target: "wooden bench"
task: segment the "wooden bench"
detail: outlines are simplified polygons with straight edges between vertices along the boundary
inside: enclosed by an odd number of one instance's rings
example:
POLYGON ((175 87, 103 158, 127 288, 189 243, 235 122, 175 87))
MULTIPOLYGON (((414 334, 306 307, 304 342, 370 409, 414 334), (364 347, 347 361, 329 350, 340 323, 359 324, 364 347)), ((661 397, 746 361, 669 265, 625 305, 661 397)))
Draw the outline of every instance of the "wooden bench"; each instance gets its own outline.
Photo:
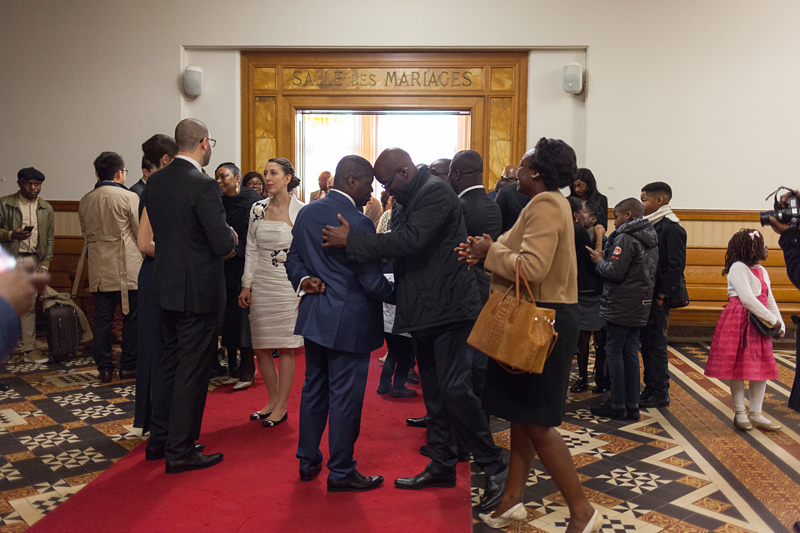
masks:
MULTIPOLYGON (((727 302, 727 279, 722 273, 726 248, 716 247, 688 247, 687 252, 687 261, 685 273, 690 302, 686 308, 671 310, 670 315, 670 325, 687 326, 715 326, 723 307, 727 302)), ((767 260, 761 263, 766 269, 770 278, 772 291, 787 327, 793 328, 790 315, 800 315, 800 291, 792 285, 787 276, 782 250, 770 248, 767 260)))

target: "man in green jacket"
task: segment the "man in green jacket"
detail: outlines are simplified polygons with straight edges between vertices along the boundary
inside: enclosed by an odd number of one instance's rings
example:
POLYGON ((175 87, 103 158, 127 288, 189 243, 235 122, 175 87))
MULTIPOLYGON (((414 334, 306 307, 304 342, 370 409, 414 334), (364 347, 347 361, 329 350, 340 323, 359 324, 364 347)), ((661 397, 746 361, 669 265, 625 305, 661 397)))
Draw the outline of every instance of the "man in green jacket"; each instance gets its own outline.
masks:
MULTIPOLYGON (((18 171, 19 192, 0 198, 0 243, 7 252, 16 258, 18 265, 26 265, 39 272, 47 272, 53 255, 54 243, 54 213, 51 205, 39 197, 45 176, 32 166, 18 171)), ((25 362, 44 363, 49 359, 36 350, 35 311, 35 296, 31 301, 29 311, 21 317, 22 338, 25 362)))

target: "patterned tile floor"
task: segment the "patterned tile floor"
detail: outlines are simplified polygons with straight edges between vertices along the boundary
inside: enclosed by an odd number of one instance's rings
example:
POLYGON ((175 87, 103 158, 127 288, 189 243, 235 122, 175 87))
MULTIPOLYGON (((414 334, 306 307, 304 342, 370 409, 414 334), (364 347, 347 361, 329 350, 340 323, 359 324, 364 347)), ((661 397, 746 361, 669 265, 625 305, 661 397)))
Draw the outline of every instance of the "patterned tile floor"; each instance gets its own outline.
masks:
MULTIPOLYGON (((587 408, 601 399, 590 392, 569 395, 564 421, 558 429, 566 442, 588 498, 603 517, 603 532, 639 531, 644 532, 786 532, 800 516, 800 416, 786 406, 796 363, 794 353, 775 351, 781 377, 769 383, 764 409, 766 415, 785 425, 781 432, 741 432, 732 427, 733 408, 727 383, 704 377, 703 372, 708 346, 700 344, 670 346, 670 370, 673 381, 671 389, 672 404, 670 408, 644 410, 640 422, 625 422, 594 418, 587 408)), ((540 462, 536 459, 523 500, 529 513, 521 532, 562 532, 566 530, 569 514, 562 496, 540 462)), ((496 443, 507 448, 510 440, 507 422, 492 419, 496 443)), ((473 504, 478 502, 484 477, 473 464, 473 504)), ((493 531, 478 520, 478 510, 473 507, 474 533, 493 531)))
MULTIPOLYGON (((776 352, 781 376, 769 384, 764 410, 785 426, 781 432, 740 432, 731 427, 732 405, 727 384, 702 376, 708 345, 695 344, 670 347, 670 369, 673 379, 671 408, 643 411, 643 419, 635 423, 593 418, 587 408, 599 399, 590 392, 569 395, 564 422, 559 429, 569 447, 588 498, 604 517, 603 532, 620 531, 663 532, 764 532, 787 531, 800 514, 800 415, 785 407, 794 374, 795 358, 790 352, 776 352)), ((0 532, 22 532, 143 441, 132 427, 134 387, 132 380, 99 384, 92 357, 84 355, 65 364, 36 365, 24 363, 18 353, 0 367, 0 378, 13 387, 9 392, 0 392, 0 532)), ((529 515, 521 532, 565 532, 569 519, 564 501, 550 476, 537 460, 530 475, 525 500, 529 515)), ((496 442, 507 449, 510 437, 506 421, 492 419, 496 442)), ((473 501, 477 503, 483 481, 480 470, 473 465, 473 501)), ((474 533, 492 531, 478 520, 474 507, 474 533)))

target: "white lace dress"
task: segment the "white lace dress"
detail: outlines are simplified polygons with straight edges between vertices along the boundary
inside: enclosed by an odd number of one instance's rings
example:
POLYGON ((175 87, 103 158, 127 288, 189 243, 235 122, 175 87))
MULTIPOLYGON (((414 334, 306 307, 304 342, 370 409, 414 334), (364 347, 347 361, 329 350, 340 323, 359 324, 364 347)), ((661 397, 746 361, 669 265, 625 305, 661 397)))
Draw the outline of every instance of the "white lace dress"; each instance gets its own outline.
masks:
POLYGON ((245 271, 243 278, 243 286, 251 286, 251 300, 250 315, 252 346, 256 349, 295 348, 303 345, 303 337, 294 334, 298 310, 299 300, 287 276, 285 265, 285 259, 292 241, 291 226, 283 222, 266 220, 260 217, 266 210, 267 201, 255 203, 252 209, 248 238, 245 271))

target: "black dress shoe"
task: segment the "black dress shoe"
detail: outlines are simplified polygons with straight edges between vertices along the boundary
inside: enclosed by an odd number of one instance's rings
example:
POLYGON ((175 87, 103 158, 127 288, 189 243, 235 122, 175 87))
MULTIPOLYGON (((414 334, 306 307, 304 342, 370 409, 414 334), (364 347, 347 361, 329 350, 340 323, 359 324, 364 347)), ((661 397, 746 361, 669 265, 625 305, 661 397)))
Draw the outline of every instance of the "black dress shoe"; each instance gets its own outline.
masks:
POLYGON ((377 389, 377 394, 382 395, 387 393, 391 391, 391 386, 378 385, 380 386, 377 389))
POLYGON ((641 418, 639 409, 637 408, 630 408, 626 407, 626 419, 628 420, 637 421, 641 418))
POLYGON ((427 424, 429 419, 427 415, 423 416, 425 417, 419 418, 409 418, 406 420, 406 424, 412 427, 427 428, 427 424))
POLYGON ((479 507, 480 511, 485 512, 492 509, 498 505, 505 491, 506 482, 509 470, 507 466, 502 472, 491 476, 486 476, 485 487, 483 495, 481 499, 479 507))
POLYGON ((252 413, 249 417, 250 420, 263 420, 270 416, 273 412, 267 412, 269 413, 262 414, 258 412, 254 412, 256 413, 252 413))
POLYGON ((223 454, 219 453, 204 455, 196 452, 187 458, 182 460, 166 462, 165 471, 168 474, 173 474, 180 473, 192 470, 198 470, 208 468, 221 462, 223 458, 223 454))
POLYGON ((640 403, 643 401, 647 400, 653 393, 654 392, 652 388, 648 388, 646 387, 641 391, 640 396, 640 403))
POLYGON ((2 381, 0 381, 0 391, 5 392, 9 390, 10 390, 11 387, 9 385, 2 381))
POLYGON ((433 487, 452 488, 456 486, 456 475, 455 471, 436 475, 430 473, 426 470, 416 476, 404 478, 395 479, 395 486, 402 489, 417 490, 433 487))
POLYGON ((795 522, 793 526, 793 531, 797 533, 800 533, 800 521, 796 522, 795 522))
POLYGON ((328 492, 340 492, 353 491, 358 492, 370 490, 379 486, 385 479, 381 476, 372 476, 366 477, 360 474, 357 470, 354 470, 347 478, 340 480, 327 479, 327 488, 328 492))
POLYGON ((403 386, 404 387, 392 389, 391 397, 396 398, 408 398, 417 396, 418 394, 417 390, 408 389, 407 387, 403 386))
POLYGON ((588 377, 579 377, 576 381, 570 388, 570 392, 574 393, 578 393, 582 392, 588 388, 588 377))
POLYGON ((607 418, 617 420, 626 420, 626 410, 624 407, 618 408, 613 407, 609 401, 603 403, 591 406, 590 407, 590 412, 596 417, 607 418))
POLYGON ((431 452, 430 448, 426 445, 422 445, 419 450, 419 453, 424 456, 430 458, 431 456, 431 452))
POLYGON ((299 470, 300 478, 301 482, 309 482, 316 478, 321 471, 322 467, 321 462, 314 467, 310 469, 306 469, 300 468, 299 470))
POLYGON ((414 370, 413 368, 409 370, 409 373, 407 378, 407 382, 414 384, 419 384, 420 380, 417 374, 414 370))
POLYGON ((592 393, 597 394, 603 394, 609 391, 609 389, 605 387, 600 386, 596 386, 592 388, 592 393))
MULTIPOLYGON (((152 461, 164 459, 165 457, 164 446, 151 446, 149 442, 145 450, 145 459, 148 461, 152 461)), ((201 443, 194 444, 194 451, 199 453, 205 449, 205 445, 201 443)))
POLYGON ((99 371, 99 378, 102 384, 103 383, 110 383, 112 380, 113 376, 113 372, 111 371, 101 371, 103 370, 99 371))
POLYGON ((661 393, 655 392, 648 397, 643 400, 640 400, 640 404, 639 404, 641 408, 660 408, 669 407, 670 403, 670 398, 668 393, 661 393))
POLYGON ((262 422, 262 426, 265 427, 274 427, 286 421, 288 417, 288 411, 286 411, 282 417, 277 421, 269 420, 271 419, 264 419, 262 422))
POLYGON ((120 378, 120 380, 124 380, 135 379, 136 377, 136 369, 126 370, 122 370, 121 368, 119 372, 120 378))

